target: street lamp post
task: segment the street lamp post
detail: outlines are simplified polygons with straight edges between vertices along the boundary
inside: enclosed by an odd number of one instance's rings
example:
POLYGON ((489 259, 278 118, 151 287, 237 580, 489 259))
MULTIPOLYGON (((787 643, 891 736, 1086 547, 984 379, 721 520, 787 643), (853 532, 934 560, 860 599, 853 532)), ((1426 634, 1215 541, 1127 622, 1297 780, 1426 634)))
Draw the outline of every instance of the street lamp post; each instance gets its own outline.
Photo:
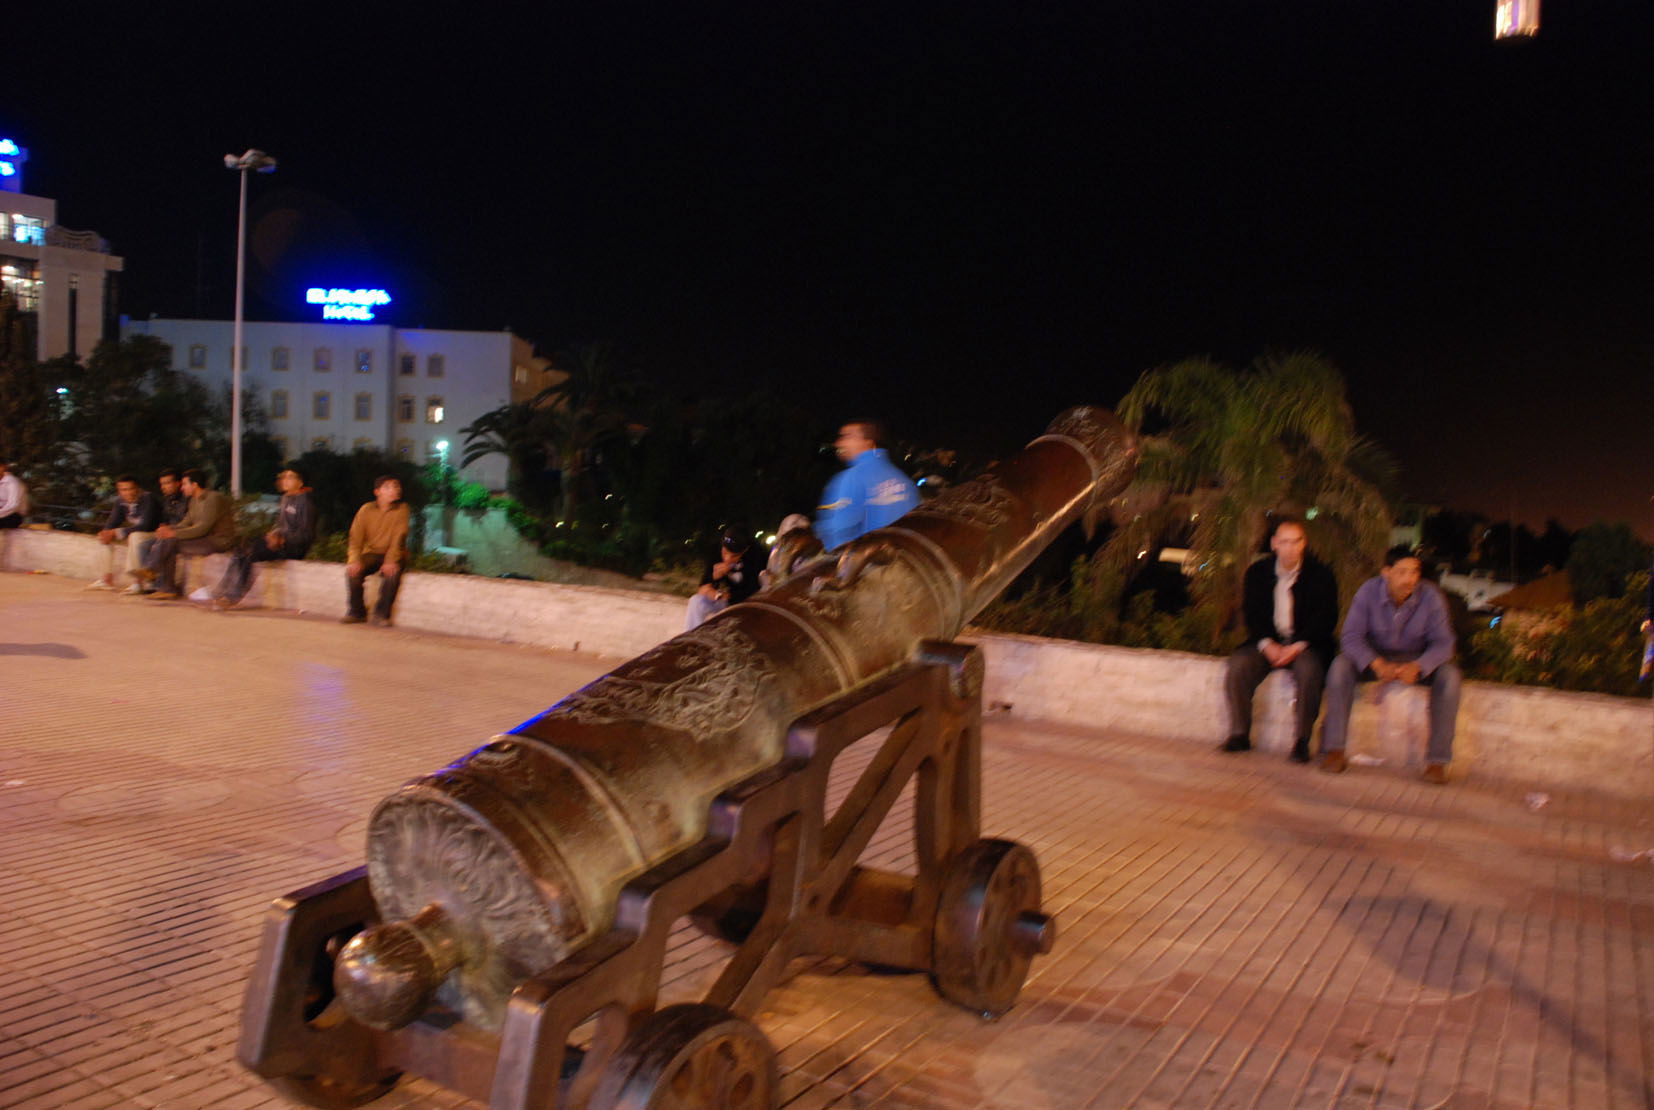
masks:
POLYGON ((240 178, 237 247, 237 268, 232 359, 231 465, 230 485, 232 498, 241 494, 242 424, 243 335, 247 198, 248 194, 247 177, 249 172, 272 173, 277 167, 277 161, 263 151, 249 149, 239 156, 225 154, 223 163, 227 169, 237 171, 240 178))

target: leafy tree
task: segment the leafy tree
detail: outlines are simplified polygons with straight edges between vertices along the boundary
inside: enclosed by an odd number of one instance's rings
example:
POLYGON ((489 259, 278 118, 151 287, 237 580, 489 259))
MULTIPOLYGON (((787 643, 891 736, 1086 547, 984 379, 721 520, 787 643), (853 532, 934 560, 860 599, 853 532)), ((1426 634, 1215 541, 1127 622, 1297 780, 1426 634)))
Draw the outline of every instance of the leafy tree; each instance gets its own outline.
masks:
POLYGON ((292 461, 312 489, 319 519, 318 532, 346 533, 359 507, 372 498, 375 479, 387 475, 395 477, 402 483, 404 500, 412 507, 414 536, 411 541, 417 550, 423 542, 423 508, 430 500, 423 468, 410 461, 376 448, 359 448, 347 454, 314 448, 292 461))
POLYGON ((52 390, 41 374, 33 355, 33 339, 27 318, 17 310, 14 298, 8 293, 0 292, 0 456, 16 464, 21 475, 33 481, 37 471, 53 457, 59 440, 58 413, 52 390))
POLYGON ((599 492, 593 489, 592 474, 605 449, 620 440, 641 389, 635 374, 619 368, 613 347, 602 343, 572 347, 555 358, 552 365, 563 377, 530 400, 502 406, 460 430, 466 438, 462 466, 490 454, 503 454, 521 469, 539 460, 543 469, 554 469, 559 476, 558 511, 567 521, 577 520, 587 499, 599 492))
POLYGON ((1626 594, 1627 581, 1630 576, 1649 568, 1651 549, 1624 523, 1611 524, 1600 522, 1585 527, 1575 537, 1566 567, 1576 603, 1584 604, 1600 598, 1620 598, 1626 594))
POLYGON ((1474 539, 1486 525, 1486 517, 1480 514, 1449 509, 1443 509, 1425 517, 1422 523, 1421 542, 1426 552, 1445 564, 1455 567, 1466 565, 1474 548, 1474 539))
POLYGON ((1139 474, 1115 513, 1119 528, 1094 558, 1098 575, 1115 580, 1163 544, 1181 542, 1191 549, 1194 627, 1209 629, 1209 649, 1217 649, 1239 603, 1241 579, 1274 513, 1304 517, 1313 549, 1335 569, 1346 598, 1367 575, 1388 540, 1395 467, 1379 447, 1357 435, 1341 374, 1328 361, 1307 352, 1261 358, 1242 371, 1201 358, 1146 371, 1119 404, 1120 416, 1144 436, 1139 474))

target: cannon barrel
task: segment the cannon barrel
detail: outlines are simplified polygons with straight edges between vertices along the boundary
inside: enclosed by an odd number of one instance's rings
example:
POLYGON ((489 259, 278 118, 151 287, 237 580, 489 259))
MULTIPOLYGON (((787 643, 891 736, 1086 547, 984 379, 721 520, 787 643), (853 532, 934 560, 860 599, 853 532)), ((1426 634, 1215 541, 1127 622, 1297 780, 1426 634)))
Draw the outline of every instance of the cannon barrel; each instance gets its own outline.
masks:
POLYGON ((482 1029, 499 1030, 513 989, 611 927, 619 890, 629 878, 694 844, 706 833, 709 805, 722 789, 781 761, 787 728, 800 716, 910 661, 923 641, 952 638, 1087 507, 1122 490, 1134 473, 1137 447, 1131 434, 1106 410, 1081 406, 1063 413, 1020 453, 881 528, 805 565, 783 583, 652 649, 444 768, 409 783, 380 802, 369 822, 366 868, 382 924, 357 935, 343 950, 334 972, 338 995, 355 1018, 378 1028, 399 1028, 418 1017, 436 999, 482 1029))

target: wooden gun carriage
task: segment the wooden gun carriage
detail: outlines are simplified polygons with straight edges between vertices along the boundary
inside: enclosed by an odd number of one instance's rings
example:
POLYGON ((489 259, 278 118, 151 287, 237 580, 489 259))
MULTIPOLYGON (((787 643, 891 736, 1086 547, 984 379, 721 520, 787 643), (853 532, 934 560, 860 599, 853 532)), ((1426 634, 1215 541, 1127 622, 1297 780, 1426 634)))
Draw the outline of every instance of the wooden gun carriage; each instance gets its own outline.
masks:
POLYGON ((927 972, 942 997, 990 1017, 1012 1007, 1035 955, 1051 950, 1056 924, 1042 912, 1038 861, 1023 845, 981 837, 981 652, 951 638, 1066 525, 1131 479, 1136 443, 1105 410, 1069 410, 1018 456, 832 555, 813 559, 783 583, 640 656, 442 770, 410 783, 381 802, 369 823, 367 865, 278 899, 270 909, 244 1010, 239 1059, 295 1099, 317 1106, 357 1106, 388 1092, 402 1073, 418 1074, 497 1107, 770 1107, 778 1087, 774 1052, 751 1018, 795 956, 826 955, 927 972), (669 932, 685 916, 735 949, 700 1002, 657 1008, 669 932), (914 874, 863 867, 862 852, 912 783, 914 874), (839 805, 828 804, 834 759, 862 739, 875 751, 839 805))

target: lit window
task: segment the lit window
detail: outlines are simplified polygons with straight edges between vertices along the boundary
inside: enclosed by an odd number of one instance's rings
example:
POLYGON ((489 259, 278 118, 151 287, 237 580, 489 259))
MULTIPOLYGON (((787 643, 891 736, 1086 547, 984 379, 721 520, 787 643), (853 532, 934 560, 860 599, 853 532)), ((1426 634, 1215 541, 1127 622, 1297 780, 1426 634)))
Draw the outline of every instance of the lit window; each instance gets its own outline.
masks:
POLYGON ((397 420, 402 423, 412 423, 415 418, 415 397, 411 395, 399 395, 397 402, 397 420))
POLYGON ((289 396, 287 390, 275 390, 271 392, 270 415, 272 419, 284 419, 288 417, 289 396))
POLYGON ((44 245, 45 221, 39 218, 13 213, 10 218, 9 238, 15 242, 23 244, 44 245))
POLYGON ((39 310, 40 289, 41 283, 31 265, 19 264, 21 260, 14 260, 0 265, 0 288, 15 297, 18 310, 24 312, 34 312, 39 310))
POLYGON ((432 354, 428 356, 427 367, 428 377, 437 378, 443 377, 445 373, 445 357, 440 354, 432 354))
POLYGON ((320 372, 331 371, 331 349, 326 347, 316 347, 314 353, 313 366, 315 371, 320 372))
POLYGON ((290 352, 288 347, 273 347, 271 354, 271 367, 273 371, 288 371, 290 363, 290 352))
POLYGON ((416 372, 416 366, 417 360, 416 355, 409 353, 403 353, 399 358, 399 372, 400 376, 414 376, 416 372))
POLYGON ((356 393, 354 400, 354 419, 358 421, 367 421, 372 419, 372 393, 356 393))
POLYGON ((357 373, 371 373, 373 368, 372 361, 372 349, 360 348, 355 351, 355 365, 357 373))
POLYGON ((189 349, 187 366, 191 369, 204 369, 206 365, 206 347, 202 344, 192 344, 189 349))
POLYGON ((430 424, 439 424, 444 421, 445 411, 442 398, 433 396, 427 399, 426 414, 426 422, 430 424))
POLYGON ((318 391, 313 396, 313 418, 319 420, 330 420, 330 394, 326 391, 318 391))
POLYGON ((519 365, 514 367, 514 382, 519 385, 526 385, 529 380, 529 371, 527 367, 519 365))

